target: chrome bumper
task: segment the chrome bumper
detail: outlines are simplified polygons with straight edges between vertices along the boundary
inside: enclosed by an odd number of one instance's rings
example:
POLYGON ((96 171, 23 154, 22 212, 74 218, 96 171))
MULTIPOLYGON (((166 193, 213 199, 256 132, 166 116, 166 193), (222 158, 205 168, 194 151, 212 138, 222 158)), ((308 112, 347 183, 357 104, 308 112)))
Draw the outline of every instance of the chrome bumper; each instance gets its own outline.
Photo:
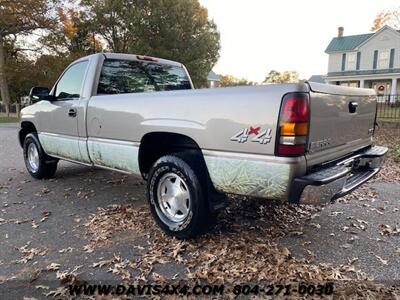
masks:
POLYGON ((289 194, 289 202, 293 203, 308 204, 325 204, 345 195, 364 183, 370 179, 379 172, 384 161, 388 148, 380 146, 374 146, 362 152, 345 159, 339 162, 334 166, 326 167, 301 177, 295 178, 289 194))

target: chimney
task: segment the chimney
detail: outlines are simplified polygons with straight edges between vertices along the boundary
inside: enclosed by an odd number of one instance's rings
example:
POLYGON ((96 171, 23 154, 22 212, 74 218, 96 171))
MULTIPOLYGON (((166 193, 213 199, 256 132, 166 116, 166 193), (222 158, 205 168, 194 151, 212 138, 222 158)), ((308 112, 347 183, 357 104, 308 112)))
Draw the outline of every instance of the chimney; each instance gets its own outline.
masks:
POLYGON ((344 27, 338 27, 338 37, 340 37, 338 38, 343 37, 344 31, 344 27))

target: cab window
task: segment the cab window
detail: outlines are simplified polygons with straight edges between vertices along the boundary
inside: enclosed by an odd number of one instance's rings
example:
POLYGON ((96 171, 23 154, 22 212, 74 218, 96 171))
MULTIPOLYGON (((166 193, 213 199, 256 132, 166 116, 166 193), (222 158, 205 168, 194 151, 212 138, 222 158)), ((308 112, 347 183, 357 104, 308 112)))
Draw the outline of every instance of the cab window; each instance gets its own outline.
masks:
POLYGON ((185 89, 191 89, 191 84, 184 68, 177 66, 173 66, 161 64, 137 61, 108 59, 104 61, 101 73, 97 93, 99 95, 132 93, 161 91, 185 89))
POLYGON ((55 92, 56 99, 68 99, 79 98, 86 71, 88 65, 88 61, 82 61, 84 62, 79 62, 73 65, 64 73, 62 77, 57 84, 55 92))

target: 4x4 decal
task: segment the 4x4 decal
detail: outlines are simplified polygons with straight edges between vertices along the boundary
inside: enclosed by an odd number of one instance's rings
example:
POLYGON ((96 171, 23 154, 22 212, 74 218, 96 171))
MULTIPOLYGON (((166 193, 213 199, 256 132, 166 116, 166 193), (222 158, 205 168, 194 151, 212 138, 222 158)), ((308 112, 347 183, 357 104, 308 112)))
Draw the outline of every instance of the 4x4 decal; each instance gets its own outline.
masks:
POLYGON ((272 129, 268 129, 262 130, 261 127, 254 127, 250 126, 250 128, 245 128, 236 133, 235 135, 231 137, 230 141, 235 141, 239 143, 244 143, 248 141, 249 140, 252 142, 256 142, 262 144, 266 144, 270 142, 272 137, 272 129), (254 137, 250 136, 254 135, 254 137))

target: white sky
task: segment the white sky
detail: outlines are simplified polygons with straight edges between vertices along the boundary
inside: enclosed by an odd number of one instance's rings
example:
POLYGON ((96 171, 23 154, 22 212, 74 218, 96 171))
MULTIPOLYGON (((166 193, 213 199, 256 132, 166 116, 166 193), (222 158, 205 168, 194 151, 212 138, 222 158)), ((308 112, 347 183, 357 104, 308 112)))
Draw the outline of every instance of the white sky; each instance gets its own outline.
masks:
POLYGON ((344 26, 344 35, 360 34, 369 32, 376 14, 382 10, 400 7, 400 0, 335 0, 331 1, 321 0, 268 0, 200 0, 201 4, 209 9, 209 15, 216 23, 221 34, 221 47, 220 58, 213 70, 220 74, 228 74, 249 79, 255 81, 262 81, 270 70, 297 70, 302 78, 307 79, 314 74, 327 74, 328 55, 324 52, 332 37, 337 36, 337 27, 344 26))

